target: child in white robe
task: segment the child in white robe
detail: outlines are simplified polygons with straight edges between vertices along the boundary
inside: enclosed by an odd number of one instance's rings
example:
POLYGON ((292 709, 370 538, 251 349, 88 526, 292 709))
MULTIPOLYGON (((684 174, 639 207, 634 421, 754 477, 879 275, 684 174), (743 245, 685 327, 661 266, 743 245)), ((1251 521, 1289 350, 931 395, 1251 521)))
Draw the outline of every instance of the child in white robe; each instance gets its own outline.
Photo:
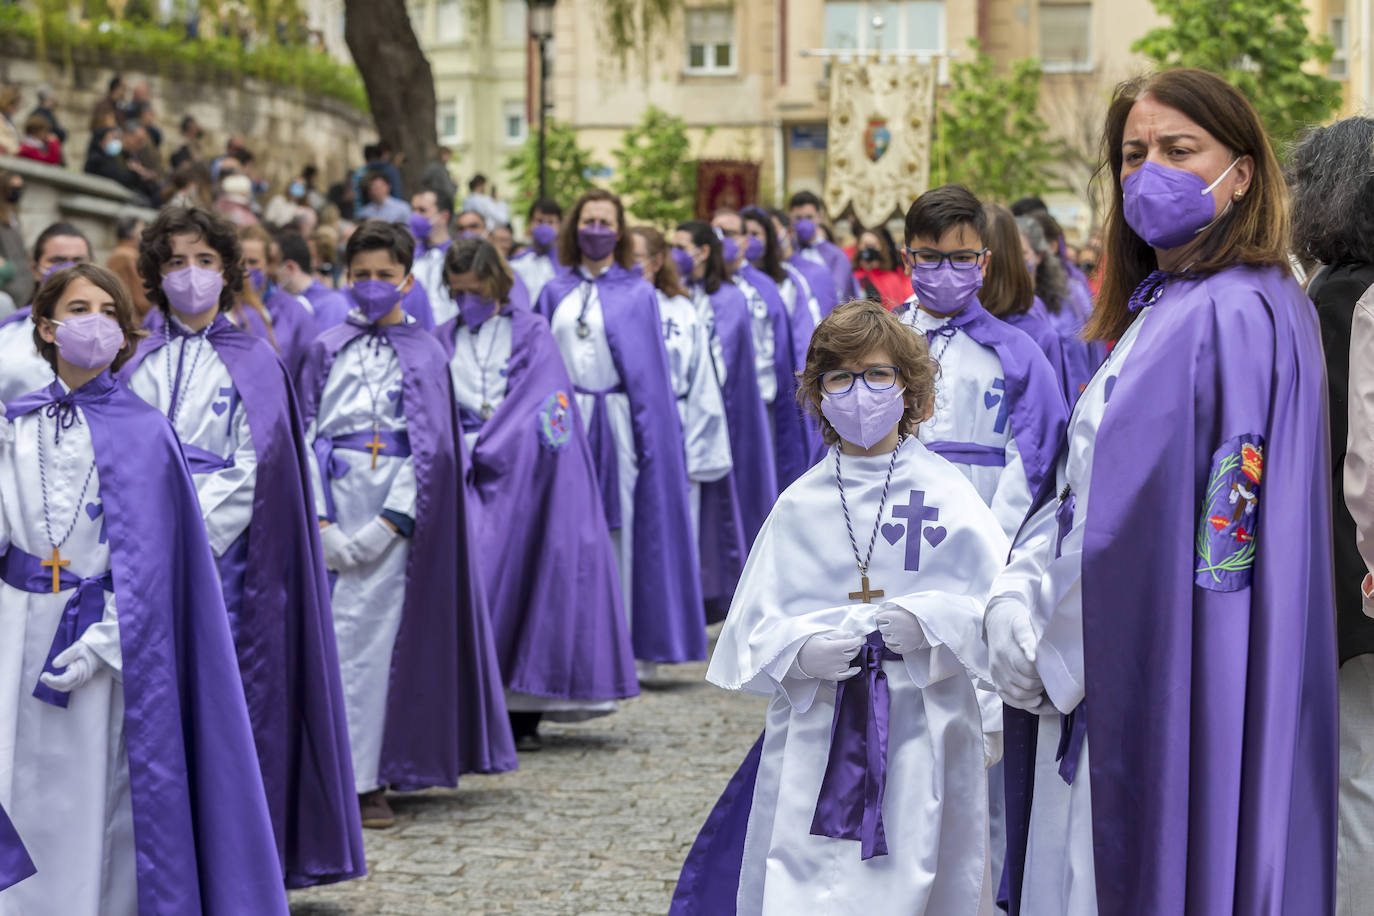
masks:
POLYGON ((987 682, 986 650, 981 640, 982 604, 1008 545, 996 520, 973 487, 952 464, 924 448, 914 434, 930 410, 935 373, 924 344, 875 302, 853 302, 839 308, 815 330, 802 383, 804 396, 821 423, 830 453, 783 493, 755 542, 706 677, 718 686, 772 696, 751 790, 738 788, 751 775, 742 767, 685 865, 673 913, 980 915, 992 913, 996 879, 990 872, 985 769, 999 753, 996 735, 984 736, 976 682, 987 682), (749 804, 747 830, 719 830, 730 798, 749 804), (739 848, 737 886, 710 860, 733 845, 739 848))

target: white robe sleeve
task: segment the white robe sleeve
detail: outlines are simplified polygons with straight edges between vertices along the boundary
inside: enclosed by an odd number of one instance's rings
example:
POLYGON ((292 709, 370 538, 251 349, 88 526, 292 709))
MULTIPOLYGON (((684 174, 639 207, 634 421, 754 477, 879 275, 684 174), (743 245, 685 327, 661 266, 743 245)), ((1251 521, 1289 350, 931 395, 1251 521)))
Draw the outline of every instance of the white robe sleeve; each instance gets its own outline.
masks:
POLYGON ((305 439, 307 446, 307 463, 313 496, 313 501, 317 518, 322 519, 327 518, 327 511, 325 497, 325 486, 313 448, 318 433, 317 424, 317 419, 312 419, 305 432, 305 439))
POLYGON ((234 437, 233 466, 205 474, 196 475, 195 480, 202 512, 213 553, 220 557, 247 528, 252 519, 257 463, 256 453, 249 428, 246 410, 239 409, 234 422, 234 437))
POLYGON ((989 603, 1001 599, 1014 599, 1027 608, 1034 608, 1040 582, 1044 575, 1051 557, 1058 528, 1055 513, 1058 505, 1052 499, 1026 520, 1012 547, 1009 560, 994 582, 989 603))
POLYGON ((698 322, 693 325, 692 364, 688 370, 689 382, 684 412, 687 473, 692 482, 713 482, 729 473, 733 465, 723 396, 710 361, 710 343, 704 326, 698 322))
POLYGON ((989 504, 1003 531, 1009 539, 1015 537, 1032 502, 1033 498, 1021 455, 1014 438, 1008 438, 1005 450, 1005 466, 998 480, 997 487, 989 504))

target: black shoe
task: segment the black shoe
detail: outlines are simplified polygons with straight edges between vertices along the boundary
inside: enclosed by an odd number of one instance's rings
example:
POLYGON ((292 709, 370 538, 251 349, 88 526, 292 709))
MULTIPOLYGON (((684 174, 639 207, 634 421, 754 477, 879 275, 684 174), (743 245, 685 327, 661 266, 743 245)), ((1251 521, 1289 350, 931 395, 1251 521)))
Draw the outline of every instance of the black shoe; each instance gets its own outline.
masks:
POLYGON ((537 733, 529 733, 515 737, 515 747, 518 752, 536 752, 543 749, 543 743, 537 733))

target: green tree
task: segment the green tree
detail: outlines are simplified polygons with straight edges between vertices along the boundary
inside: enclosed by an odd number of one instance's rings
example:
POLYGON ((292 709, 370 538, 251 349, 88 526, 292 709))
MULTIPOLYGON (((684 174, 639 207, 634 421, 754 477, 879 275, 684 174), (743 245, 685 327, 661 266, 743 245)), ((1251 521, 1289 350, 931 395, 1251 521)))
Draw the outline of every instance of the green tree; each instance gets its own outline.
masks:
MULTIPOLYGON (((546 167, 547 193, 554 198, 567 204, 593 186, 592 176, 602 169, 602 165, 593 160, 591 154, 578 145, 575 131, 570 125, 550 119, 546 125, 546 167)), ((523 213, 538 194, 539 180, 538 132, 533 128, 520 151, 509 156, 504 164, 505 170, 513 176, 516 191, 511 197, 514 212, 523 213)))
POLYGON ((1041 68, 1034 58, 1014 61, 1007 76, 998 76, 993 59, 981 51, 976 40, 968 42, 974 55, 950 62, 948 87, 941 92, 935 140, 932 185, 959 182, 982 198, 1006 202, 1024 195, 1042 194, 1054 187, 1053 168, 1059 152, 1039 111, 1041 68))
POLYGON ((1324 36, 1313 38, 1305 26, 1303 0, 1152 0, 1158 12, 1169 19, 1169 24, 1150 31, 1133 45, 1133 49, 1148 56, 1160 67, 1197 67, 1217 73, 1238 88, 1252 102, 1277 148, 1281 149, 1305 127, 1325 120, 1340 104, 1340 85, 1322 74, 1303 69, 1309 63, 1325 64, 1331 58, 1333 47, 1324 36))
POLYGON ((695 163, 692 159, 685 121, 652 106, 645 113, 642 123, 624 133, 620 147, 612 152, 617 166, 613 190, 628 201, 627 207, 632 216, 660 227, 669 226, 690 218, 693 210, 695 190, 695 163))

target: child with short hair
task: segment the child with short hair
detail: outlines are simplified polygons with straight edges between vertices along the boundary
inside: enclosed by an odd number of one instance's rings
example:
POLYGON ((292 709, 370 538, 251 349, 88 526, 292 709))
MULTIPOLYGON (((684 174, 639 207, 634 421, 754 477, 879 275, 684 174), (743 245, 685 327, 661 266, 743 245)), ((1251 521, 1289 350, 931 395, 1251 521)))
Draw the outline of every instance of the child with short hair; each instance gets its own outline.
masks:
POLYGON ((974 488, 949 462, 926 449, 915 434, 930 412, 936 374, 925 345, 876 302, 842 304, 815 329, 800 395, 822 428, 829 453, 782 494, 754 544, 706 677, 721 687, 771 696, 764 734, 726 790, 683 867, 672 910, 676 914, 813 912, 818 900, 843 900, 846 909, 867 914, 991 914, 995 889, 989 854, 986 766, 1000 753, 999 735, 984 733, 976 684, 988 679, 981 627, 984 600, 1007 549, 1007 539, 974 488))

